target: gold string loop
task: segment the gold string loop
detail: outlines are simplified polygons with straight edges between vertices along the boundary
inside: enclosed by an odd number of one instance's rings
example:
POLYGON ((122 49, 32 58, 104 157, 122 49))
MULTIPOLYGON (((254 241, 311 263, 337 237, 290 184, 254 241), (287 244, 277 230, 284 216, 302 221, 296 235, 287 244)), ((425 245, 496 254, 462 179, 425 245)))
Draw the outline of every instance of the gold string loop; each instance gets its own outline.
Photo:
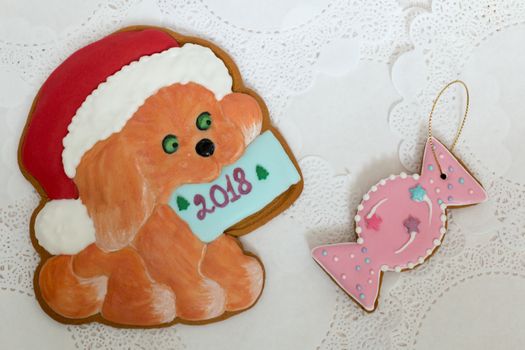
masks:
POLYGON ((433 114, 438 102, 442 95, 451 85, 458 84, 462 85, 464 87, 466 94, 466 102, 465 111, 462 120, 450 149, 451 153, 452 152, 457 143, 460 136, 463 130, 467 117, 469 111, 469 107, 470 97, 468 88, 466 84, 461 80, 454 80, 445 85, 440 91, 437 96, 433 103, 429 116, 428 127, 428 139, 433 154, 440 171, 442 179, 446 179, 446 174, 443 172, 437 156, 436 157, 435 148, 432 139, 432 120, 433 114))

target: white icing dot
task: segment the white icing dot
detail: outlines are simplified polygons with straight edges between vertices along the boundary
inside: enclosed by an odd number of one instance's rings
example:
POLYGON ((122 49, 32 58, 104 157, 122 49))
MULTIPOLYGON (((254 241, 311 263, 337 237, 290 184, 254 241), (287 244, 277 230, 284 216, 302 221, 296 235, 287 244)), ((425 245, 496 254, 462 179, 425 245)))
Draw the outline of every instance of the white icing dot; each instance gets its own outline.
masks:
POLYGON ((441 234, 445 234, 446 233, 446 229, 444 226, 440 228, 440 232, 441 234))
POLYGON ((334 256, 333 259, 334 262, 338 262, 339 260, 340 259, 336 256, 334 256))
POLYGON ((367 192, 365 195, 364 193, 363 200, 366 201, 370 199, 370 197, 368 193, 367 192))
POLYGON ((443 159, 444 157, 443 153, 442 155, 441 153, 439 156, 440 159, 443 159))
POLYGON ((403 179, 407 178, 407 174, 404 172, 403 171, 400 175, 401 178, 403 179))
POLYGON ((440 193, 441 192, 440 188, 435 188, 435 192, 438 193, 440 193))
POLYGON ((386 265, 382 265, 381 268, 382 271, 387 271, 388 270, 388 266, 386 265))
POLYGON ((362 232, 362 228, 360 226, 356 226, 355 232, 358 234, 360 234, 362 232))
POLYGON ((381 179, 379 183, 381 184, 379 185, 385 185, 386 183, 385 179, 381 179))
POLYGON ((435 239, 433 242, 433 243, 435 246, 439 246, 441 243, 442 242, 438 239, 435 239))
POLYGON ((440 206, 440 207, 443 212, 446 208, 447 207, 446 204, 442 203, 440 206))
POLYGON ((347 276, 344 274, 342 274, 341 277, 343 280, 346 280, 347 276))
POLYGON ((352 259, 356 256, 354 254, 350 254, 350 258, 352 259))
POLYGON ((360 238, 357 239, 357 243, 359 244, 363 244, 364 243, 364 239, 360 237, 360 238))
POLYGON ((373 280, 372 279, 368 279, 368 283, 371 284, 373 283, 373 280))
POLYGON ((469 189, 468 193, 471 195, 475 192, 471 189, 469 189))
POLYGON ((431 255, 433 250, 431 249, 427 249, 426 252, 427 255, 431 255))
POLYGON ((447 216, 443 214, 442 216, 441 214, 441 220, 442 222, 446 222, 447 220, 447 216))
POLYGON ((377 185, 376 187, 375 185, 371 187, 371 190, 374 192, 376 192, 378 188, 377 189, 377 185))
POLYGON ((394 180, 395 179, 395 175, 390 175, 389 178, 390 180, 394 180))
POLYGON ((359 212, 360 211, 364 209, 364 206, 361 204, 359 204, 357 208, 359 212))
POLYGON ((431 179, 429 180, 430 184, 433 184, 435 182, 433 181, 435 180, 431 179))
POLYGON ((415 264, 414 266, 414 263, 410 262, 409 261, 408 266, 410 269, 414 268, 415 264))
POLYGON ((361 217, 358 215, 356 215, 354 219, 357 223, 358 222, 361 220, 361 217))
POLYGON ((402 270, 400 266, 395 266, 395 271, 397 272, 401 272, 401 270, 402 270))
POLYGON ((424 262, 424 258, 423 257, 419 257, 418 260, 418 261, 420 264, 424 262))
POLYGON ((418 180, 420 177, 420 175, 418 174, 413 174, 412 176, 414 180, 418 180))

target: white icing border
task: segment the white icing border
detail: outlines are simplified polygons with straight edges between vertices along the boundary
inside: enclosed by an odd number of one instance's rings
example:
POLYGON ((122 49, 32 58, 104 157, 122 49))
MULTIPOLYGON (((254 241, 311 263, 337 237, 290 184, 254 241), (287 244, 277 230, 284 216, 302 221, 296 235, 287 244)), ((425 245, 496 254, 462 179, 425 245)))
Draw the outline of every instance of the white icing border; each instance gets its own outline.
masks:
POLYGON ((62 159, 65 172, 69 178, 74 178, 76 174, 76 169, 83 155, 99 141, 106 139, 112 134, 120 131, 145 100, 163 87, 178 83, 185 84, 189 82, 198 83, 213 92, 219 101, 227 94, 231 93, 232 79, 223 61, 215 55, 211 49, 203 46, 188 43, 180 47, 171 48, 160 53, 142 57, 137 61, 131 63, 109 77, 94 90, 85 100, 77 111, 68 128, 68 133, 63 140, 64 149, 62 153, 62 159))
MULTIPOLYGON (((443 203, 439 206, 443 214, 440 217, 442 224, 439 231, 440 235, 434 239, 432 249, 427 249, 425 256, 419 256, 417 262, 408 261, 407 265, 395 266, 382 265, 380 268, 383 272, 390 271, 400 272, 406 269, 412 269, 426 261, 426 260, 442 242, 443 238, 447 231, 447 223, 448 219, 447 212, 447 207, 445 203, 443 203)), ((410 176, 403 172, 398 175, 391 174, 390 176, 382 179, 367 192, 363 197, 363 199, 357 208, 357 212, 354 218, 355 224, 355 232, 358 238, 356 244, 364 244, 364 239, 360 235, 362 232, 362 227, 360 226, 361 218, 360 214, 364 207, 363 203, 370 199, 370 192, 377 192, 372 188, 386 185, 388 181, 395 181, 398 177, 405 180, 410 179, 417 181, 421 178, 419 174, 414 174, 410 176)))

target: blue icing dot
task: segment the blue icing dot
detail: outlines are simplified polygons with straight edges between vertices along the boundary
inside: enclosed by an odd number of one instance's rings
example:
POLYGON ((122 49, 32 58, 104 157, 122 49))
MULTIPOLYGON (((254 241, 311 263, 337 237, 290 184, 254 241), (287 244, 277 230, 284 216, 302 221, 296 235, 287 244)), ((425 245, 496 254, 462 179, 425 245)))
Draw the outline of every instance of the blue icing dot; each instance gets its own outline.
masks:
POLYGON ((371 260, 370 261, 370 257, 369 259, 368 257, 364 259, 365 263, 369 264, 371 260))
POLYGON ((460 177, 458 180, 458 181, 460 184, 464 184, 465 181, 464 178, 460 177))
POLYGON ((433 171, 434 167, 431 163, 429 166, 428 164, 428 170, 433 171))
POLYGON ((453 188, 453 185, 452 184, 448 184, 447 188, 450 190, 454 189, 453 188))
POLYGON ((449 171, 450 172, 454 172, 454 168, 451 166, 450 165, 448 169, 449 171))
POLYGON ((439 199, 438 198, 437 202, 439 205, 443 204, 443 200, 439 199))
POLYGON ((365 296, 362 292, 359 296, 360 299, 364 299, 365 297, 365 296))
POLYGON ((356 271, 360 271, 361 267, 360 265, 356 265, 355 268, 356 271))
POLYGON ((328 254, 326 250, 323 250, 322 253, 323 256, 327 256, 327 254, 328 254))
POLYGON ((367 252, 367 248, 366 247, 362 247, 361 251, 362 253, 366 253, 367 252))

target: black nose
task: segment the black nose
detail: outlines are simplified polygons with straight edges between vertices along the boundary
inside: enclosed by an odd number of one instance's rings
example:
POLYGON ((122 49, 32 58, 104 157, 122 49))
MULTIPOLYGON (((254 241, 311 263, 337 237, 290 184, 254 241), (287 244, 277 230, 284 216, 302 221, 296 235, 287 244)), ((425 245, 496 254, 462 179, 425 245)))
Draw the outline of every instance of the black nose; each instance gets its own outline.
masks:
POLYGON ((201 139, 196 145, 195 149, 197 154, 203 157, 208 157, 214 154, 215 146, 214 144, 211 140, 207 139, 201 139))

